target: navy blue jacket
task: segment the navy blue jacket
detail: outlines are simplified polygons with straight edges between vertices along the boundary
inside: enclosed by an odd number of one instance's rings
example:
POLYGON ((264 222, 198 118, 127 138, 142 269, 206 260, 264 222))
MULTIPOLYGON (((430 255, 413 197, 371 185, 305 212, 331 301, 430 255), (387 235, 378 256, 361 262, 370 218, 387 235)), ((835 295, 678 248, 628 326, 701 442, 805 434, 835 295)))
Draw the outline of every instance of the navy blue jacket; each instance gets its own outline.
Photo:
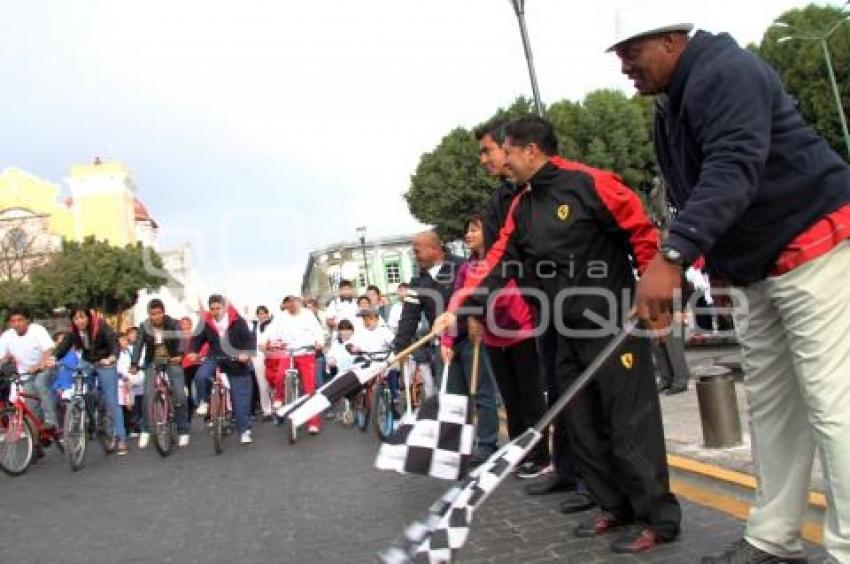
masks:
MULTIPOLYGON (((194 335, 190 342, 189 353, 198 353, 205 342, 209 345, 208 358, 225 357, 234 357, 242 353, 253 355, 256 351, 256 340, 246 321, 240 316, 232 306, 228 306, 226 313, 229 323, 224 335, 225 343, 221 342, 214 320, 210 313, 203 314, 199 325, 195 330, 194 335)), ((221 368, 228 376, 241 375, 250 375, 252 368, 251 362, 243 363, 236 360, 223 360, 218 363, 221 368)))
POLYGON ((710 272, 741 286, 764 279, 772 269, 779 254, 797 236, 817 220, 850 202, 850 166, 799 116, 793 99, 786 93, 776 72, 758 56, 740 48, 728 34, 713 35, 699 30, 691 40, 678 63, 666 93, 657 103, 654 130, 657 159, 670 188, 670 196, 678 212, 672 223, 667 243, 681 252, 689 263, 703 254, 710 272))

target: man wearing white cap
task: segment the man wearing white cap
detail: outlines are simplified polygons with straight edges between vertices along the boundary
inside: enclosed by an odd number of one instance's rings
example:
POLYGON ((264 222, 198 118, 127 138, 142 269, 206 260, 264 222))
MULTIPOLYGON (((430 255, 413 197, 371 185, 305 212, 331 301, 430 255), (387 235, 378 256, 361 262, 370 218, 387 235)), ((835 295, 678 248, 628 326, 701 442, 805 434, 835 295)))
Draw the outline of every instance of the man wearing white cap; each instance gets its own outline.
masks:
POLYGON ((678 212, 660 252, 639 281, 636 300, 639 315, 653 328, 668 327, 674 291, 679 287, 682 270, 704 255, 709 273, 737 288, 735 323, 742 346, 758 496, 742 539, 719 555, 702 558, 703 563, 805 562, 800 530, 806 507, 814 453, 819 449, 826 479, 827 508, 823 542, 832 562, 850 562, 850 365, 850 286, 846 282, 850 251, 850 167, 803 120, 774 70, 757 56, 740 48, 728 34, 713 35, 701 30, 689 38, 691 27, 654 3, 645 2, 620 12, 613 50, 620 57, 622 69, 642 95, 657 95, 654 129, 657 158, 678 212))

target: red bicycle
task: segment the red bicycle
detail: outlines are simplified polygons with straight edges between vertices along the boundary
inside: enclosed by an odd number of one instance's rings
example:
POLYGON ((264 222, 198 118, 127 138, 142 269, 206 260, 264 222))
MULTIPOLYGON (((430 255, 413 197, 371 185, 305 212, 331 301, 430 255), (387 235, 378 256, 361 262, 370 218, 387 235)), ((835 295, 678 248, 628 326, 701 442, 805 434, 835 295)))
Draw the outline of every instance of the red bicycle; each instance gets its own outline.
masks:
POLYGON ((0 400, 0 468, 9 475, 16 476, 23 474, 43 448, 54 443, 61 452, 63 446, 58 439, 57 428, 47 428, 42 421, 30 408, 26 400, 40 401, 39 397, 24 391, 24 383, 33 376, 14 373, 0 376, 3 380, 9 383, 9 400, 0 400))

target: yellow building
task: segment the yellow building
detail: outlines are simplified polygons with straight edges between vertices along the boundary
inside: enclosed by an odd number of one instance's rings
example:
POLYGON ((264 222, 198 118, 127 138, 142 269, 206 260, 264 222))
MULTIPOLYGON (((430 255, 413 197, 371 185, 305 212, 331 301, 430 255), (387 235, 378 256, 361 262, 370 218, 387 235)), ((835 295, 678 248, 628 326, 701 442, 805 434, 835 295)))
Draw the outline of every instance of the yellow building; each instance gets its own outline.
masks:
POLYGON ((70 195, 63 195, 61 187, 17 168, 7 168, 0 173, 0 280, 24 280, 30 270, 46 261, 50 255, 60 249, 62 240, 81 241, 91 236, 118 246, 139 243, 157 250, 163 259, 169 282, 155 293, 141 291, 138 316, 144 316, 144 306, 151 297, 163 299, 172 314, 186 315, 194 313, 201 285, 194 269, 190 248, 187 244, 174 249, 160 250, 158 242, 159 226, 145 206, 135 195, 137 190, 129 169, 120 162, 95 160, 91 165, 72 165, 69 177, 65 179, 70 195))

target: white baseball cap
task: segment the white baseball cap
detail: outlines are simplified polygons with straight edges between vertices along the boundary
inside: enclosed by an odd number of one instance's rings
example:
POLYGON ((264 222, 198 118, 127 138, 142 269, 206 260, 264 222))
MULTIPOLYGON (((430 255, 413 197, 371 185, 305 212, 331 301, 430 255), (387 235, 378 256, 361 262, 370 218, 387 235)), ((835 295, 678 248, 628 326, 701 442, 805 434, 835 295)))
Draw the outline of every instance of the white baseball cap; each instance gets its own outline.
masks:
POLYGON ((611 52, 618 46, 627 41, 646 36, 671 32, 689 32, 694 28, 694 23, 688 23, 686 18, 681 17, 675 8, 678 3, 656 0, 643 0, 622 5, 617 11, 615 19, 615 28, 613 42, 606 52, 611 52))

